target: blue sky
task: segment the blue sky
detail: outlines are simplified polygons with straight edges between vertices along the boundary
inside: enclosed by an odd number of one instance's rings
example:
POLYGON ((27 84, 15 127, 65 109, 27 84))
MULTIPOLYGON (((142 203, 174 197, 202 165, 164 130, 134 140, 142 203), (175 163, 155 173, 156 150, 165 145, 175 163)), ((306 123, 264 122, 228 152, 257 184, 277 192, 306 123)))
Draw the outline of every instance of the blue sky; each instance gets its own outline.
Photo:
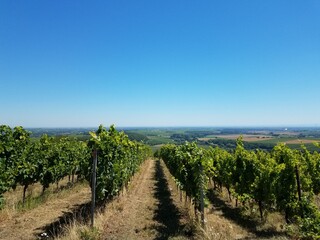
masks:
POLYGON ((188 0, 134 1, 88 1, 58 0, 54 1, 32 0, 1 0, 0 5, 0 124, 17 125, 28 127, 87 127, 114 124, 120 126, 320 126, 320 4, 319 0, 297 1, 287 0, 277 1, 273 0, 193 1, 188 0))

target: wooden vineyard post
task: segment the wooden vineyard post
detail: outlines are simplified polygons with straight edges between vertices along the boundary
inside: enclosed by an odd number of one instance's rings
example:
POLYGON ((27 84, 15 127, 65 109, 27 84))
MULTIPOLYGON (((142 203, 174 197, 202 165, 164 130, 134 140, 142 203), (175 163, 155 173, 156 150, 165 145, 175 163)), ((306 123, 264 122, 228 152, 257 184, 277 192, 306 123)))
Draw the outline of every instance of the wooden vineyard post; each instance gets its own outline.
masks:
POLYGON ((295 169, 296 177, 297 185, 298 197, 299 203, 301 210, 300 208, 301 213, 301 217, 304 218, 304 215, 302 203, 302 196, 301 191, 300 178, 298 166, 296 164, 295 169))
POLYGON ((200 205, 201 219, 201 223, 203 228, 205 227, 205 223, 204 210, 204 189, 203 191, 204 185, 203 187, 204 183, 203 168, 202 163, 200 163, 200 171, 201 179, 200 196, 200 205))
POLYGON ((92 177, 92 186, 91 190, 92 194, 91 211, 91 226, 93 229, 94 225, 94 219, 95 201, 96 180, 96 176, 97 158, 97 150, 94 150, 93 155, 93 160, 92 177))

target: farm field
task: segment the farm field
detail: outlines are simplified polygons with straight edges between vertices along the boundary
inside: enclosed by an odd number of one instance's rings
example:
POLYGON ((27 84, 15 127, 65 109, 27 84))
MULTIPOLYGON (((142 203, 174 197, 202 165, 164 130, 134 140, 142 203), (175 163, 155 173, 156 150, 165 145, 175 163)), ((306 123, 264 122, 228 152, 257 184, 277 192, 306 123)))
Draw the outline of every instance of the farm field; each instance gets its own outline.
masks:
POLYGON ((231 134, 229 135, 218 135, 208 136, 203 138, 199 138, 198 140, 203 141, 207 141, 211 139, 217 138, 228 139, 235 140, 241 136, 243 137, 243 141, 251 142, 262 141, 263 141, 274 138, 272 136, 264 135, 254 135, 246 134, 242 135, 236 134, 231 134))
MULTIPOLYGON (((244 142, 258 144, 254 147, 261 146, 262 148, 266 145, 275 145, 281 142, 291 145, 295 148, 297 148, 302 144, 304 144, 311 149, 314 150, 313 143, 320 142, 320 128, 296 128, 285 130, 282 128, 234 128, 192 127, 194 128, 182 127, 177 128, 173 127, 166 127, 154 128, 150 127, 148 128, 120 128, 120 130, 125 132, 131 140, 139 141, 151 146, 153 150, 159 149, 161 145, 169 143, 177 144, 181 144, 187 141, 199 141, 200 145, 206 145, 208 141, 213 140, 217 141, 230 140, 235 141, 240 136, 242 136, 244 142)), ((91 130, 90 128, 82 129, 36 129, 36 132, 31 136, 36 139, 43 133, 47 133, 50 136, 67 136, 74 137, 80 140, 89 140, 90 135, 85 132, 91 130)))
POLYGON ((216 138, 224 139, 235 140, 241 136, 242 136, 243 141, 248 142, 258 142, 262 141, 265 143, 274 143, 274 144, 282 142, 288 144, 308 144, 313 143, 320 142, 320 139, 309 139, 303 138, 301 139, 297 137, 275 137, 268 135, 255 135, 245 134, 241 135, 237 134, 233 134, 231 135, 219 135, 209 136, 202 138, 198 138, 199 141, 207 141, 213 139, 218 139, 216 138))
POLYGON ((144 142, 152 147, 153 151, 156 151, 161 145, 169 143, 178 144, 182 144, 187 141, 189 142, 194 141, 198 142, 199 145, 205 148, 218 146, 226 149, 230 149, 235 146, 237 137, 242 136, 246 148, 251 149, 257 149, 270 150, 279 143, 285 143, 294 149, 301 149, 302 144, 306 146, 311 151, 319 151, 319 148, 315 147, 314 143, 320 142, 320 132, 319 128, 296 128, 285 130, 282 128, 209 128, 198 128, 152 128, 130 129, 130 132, 140 135, 144 137, 144 142))

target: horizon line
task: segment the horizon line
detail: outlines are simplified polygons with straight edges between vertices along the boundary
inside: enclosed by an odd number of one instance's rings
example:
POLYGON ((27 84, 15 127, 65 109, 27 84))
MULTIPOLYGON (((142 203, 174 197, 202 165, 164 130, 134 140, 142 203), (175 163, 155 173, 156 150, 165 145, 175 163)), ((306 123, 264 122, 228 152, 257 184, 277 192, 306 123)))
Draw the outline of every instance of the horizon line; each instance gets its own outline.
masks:
MULTIPOLYGON (((117 128, 123 129, 128 128, 305 128, 320 128, 320 124, 308 124, 302 125, 304 124, 298 125, 300 124, 294 125, 215 125, 217 126, 211 125, 164 125, 142 126, 144 125, 138 126, 117 126, 116 124, 104 125, 106 124, 101 124, 102 125, 107 128, 113 125, 117 128)), ((27 127, 21 126, 27 129, 94 129, 100 126, 100 124, 98 126, 74 126, 70 127, 66 126, 43 126, 31 127, 29 126, 27 127)))

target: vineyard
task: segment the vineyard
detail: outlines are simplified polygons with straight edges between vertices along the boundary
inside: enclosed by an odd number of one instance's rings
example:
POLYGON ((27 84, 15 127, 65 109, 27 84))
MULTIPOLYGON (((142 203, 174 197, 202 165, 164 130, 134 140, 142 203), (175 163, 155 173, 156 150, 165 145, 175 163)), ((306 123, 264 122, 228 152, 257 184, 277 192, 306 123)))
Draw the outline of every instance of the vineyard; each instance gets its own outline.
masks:
POLYGON ((42 195, 44 195, 48 187, 53 183, 59 188, 59 182, 67 176, 70 183, 75 182, 75 175, 79 179, 85 179, 91 186, 92 174, 92 158, 91 153, 96 150, 99 160, 96 172, 97 183, 95 188, 96 192, 95 200, 100 201, 104 201, 117 195, 122 188, 128 183, 133 175, 138 169, 140 165, 151 153, 148 147, 137 142, 130 141, 123 132, 118 132, 112 125, 108 131, 102 125, 95 133, 91 133, 92 137, 87 143, 65 137, 61 138, 55 138, 44 135, 37 141, 30 141, 30 133, 21 127, 16 127, 12 130, 9 126, 1 125, 0 130, 0 205, 4 205, 3 194, 12 189, 16 189, 18 185, 23 187, 22 205, 25 204, 28 187, 36 183, 40 183, 42 187, 42 195))
POLYGON ((91 177, 92 158, 91 154, 94 150, 98 151, 99 164, 97 170, 97 182, 96 191, 98 200, 102 200, 117 194, 123 185, 127 183, 150 152, 147 147, 139 143, 130 141, 126 135, 122 132, 118 133, 112 125, 108 131, 101 125, 96 133, 92 133, 92 139, 87 143, 67 138, 54 139, 44 135, 36 142, 30 142, 30 133, 21 127, 16 127, 12 130, 9 126, 0 126, 0 163, 1 175, 0 198, 2 203, 2 194, 12 188, 15 189, 18 184, 23 186, 23 203, 25 200, 25 194, 28 186, 39 181, 43 188, 43 194, 50 184, 54 183, 58 185, 60 180, 66 176, 73 181, 76 174, 78 178, 86 178, 90 183, 91 177))
MULTIPOLYGON (((291 149, 285 144, 278 144, 270 151, 245 149, 241 136, 237 141, 236 148, 230 151, 218 147, 205 149, 198 146, 196 142, 189 142, 179 145, 170 144, 164 145, 153 154, 158 160, 150 160, 152 153, 150 147, 139 142, 130 140, 124 132, 118 132, 113 125, 108 130, 101 125, 95 132, 90 132, 90 140, 82 141, 68 137, 50 137, 44 134, 37 140, 30 138, 30 132, 21 127, 12 128, 3 124, 0 128, 0 206, 4 208, 9 204, 4 195, 13 193, 18 189, 22 189, 20 204, 24 206, 28 199, 27 192, 30 187, 36 185, 41 186, 40 196, 46 194, 54 185, 57 190, 60 184, 67 181, 69 185, 74 185, 78 182, 92 188, 92 173, 95 172, 95 199, 99 206, 116 205, 114 213, 107 207, 106 214, 101 217, 107 221, 100 224, 103 230, 89 227, 89 212, 85 214, 83 223, 88 227, 88 231, 80 231, 75 239, 97 239, 104 239, 104 234, 115 234, 114 237, 132 239, 166 239, 170 236, 179 236, 183 239, 197 238, 222 239, 228 235, 212 235, 208 234, 212 214, 209 210, 215 208, 223 193, 227 193, 229 203, 220 203, 225 205, 235 203, 234 209, 247 209, 254 219, 258 213, 260 223, 265 223, 269 215, 276 213, 283 217, 285 238, 320 239, 320 212, 317 198, 320 192, 320 153, 311 152, 302 145, 301 150, 291 149), (98 161, 95 171, 93 161, 96 156, 98 161), (192 209, 193 214, 187 214, 187 209, 192 209), (124 197, 123 192, 129 192, 124 197)), ((237 230, 236 224, 219 217, 219 221, 237 230)), ((69 190, 70 199, 77 199, 76 188, 69 190)), ((86 201, 90 201, 87 191, 83 191, 86 201)), ((8 221, 0 218, 0 227, 8 221)), ((48 237, 55 238, 60 235, 51 233, 48 237)), ((259 238, 259 234, 249 235, 250 238, 259 238)), ((222 230, 214 229, 216 234, 222 230)), ((243 230, 238 230, 244 237, 243 230)), ((227 238, 235 238, 236 234, 227 238)), ((30 211, 24 207, 25 212, 30 211)))
POLYGON ((231 152, 218 148, 211 148, 204 150, 198 147, 196 143, 188 143, 179 146, 173 145, 164 145, 156 155, 163 159, 174 177, 178 186, 186 193, 186 197, 193 201, 196 213, 198 211, 204 214, 203 203, 208 195, 209 180, 213 180, 214 189, 221 193, 224 187, 227 191, 231 202, 234 197, 237 207, 240 203, 244 206, 248 206, 252 209, 257 206, 259 210, 261 220, 262 222, 268 213, 277 211, 284 215, 287 224, 291 227, 297 228, 298 236, 297 237, 315 239, 320 238, 320 214, 319 207, 315 203, 315 197, 320 193, 320 156, 318 152, 310 153, 306 148, 302 146, 302 151, 297 150, 293 150, 284 144, 280 144, 275 147, 269 152, 259 150, 255 151, 249 151, 245 149, 241 137, 237 141, 237 147, 231 152))

